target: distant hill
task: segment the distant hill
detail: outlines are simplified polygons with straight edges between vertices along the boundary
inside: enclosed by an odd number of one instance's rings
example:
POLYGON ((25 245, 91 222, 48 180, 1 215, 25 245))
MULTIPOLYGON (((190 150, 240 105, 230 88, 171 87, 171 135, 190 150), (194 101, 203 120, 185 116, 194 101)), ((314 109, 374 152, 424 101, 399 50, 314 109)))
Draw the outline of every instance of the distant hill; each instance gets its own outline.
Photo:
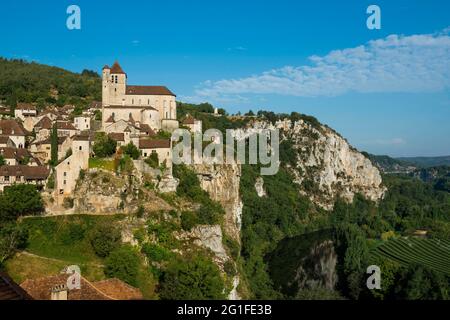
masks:
POLYGON ((409 173, 417 169, 415 164, 411 163, 411 162, 398 159, 385 155, 375 155, 363 152, 364 155, 370 159, 375 166, 384 173, 409 173))
POLYGON ((450 166, 450 156, 440 156, 438 157, 405 157, 397 158, 397 160, 406 162, 411 163, 419 167, 425 168, 441 166, 450 166))
POLYGON ((72 104, 78 106, 83 106, 94 100, 101 100, 101 78, 96 72, 85 70, 80 74, 71 72, 64 69, 21 60, 11 60, 0 58, 0 102, 10 106, 15 107, 17 102, 24 102, 35 103, 41 108, 47 105, 54 104, 61 106, 68 104, 72 104))

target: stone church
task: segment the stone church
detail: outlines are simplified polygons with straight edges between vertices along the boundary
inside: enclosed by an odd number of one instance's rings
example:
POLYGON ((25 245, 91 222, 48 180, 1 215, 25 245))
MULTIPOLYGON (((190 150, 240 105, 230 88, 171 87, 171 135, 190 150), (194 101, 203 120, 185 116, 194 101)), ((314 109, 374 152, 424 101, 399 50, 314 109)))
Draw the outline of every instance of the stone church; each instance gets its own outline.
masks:
POLYGON ((156 131, 162 129, 169 131, 178 128, 178 122, 176 118, 176 95, 164 86, 136 86, 127 84, 127 75, 117 61, 112 67, 104 66, 102 73, 102 129, 108 132, 107 127, 120 121, 130 123, 137 127, 143 125, 147 125, 152 129, 156 131))

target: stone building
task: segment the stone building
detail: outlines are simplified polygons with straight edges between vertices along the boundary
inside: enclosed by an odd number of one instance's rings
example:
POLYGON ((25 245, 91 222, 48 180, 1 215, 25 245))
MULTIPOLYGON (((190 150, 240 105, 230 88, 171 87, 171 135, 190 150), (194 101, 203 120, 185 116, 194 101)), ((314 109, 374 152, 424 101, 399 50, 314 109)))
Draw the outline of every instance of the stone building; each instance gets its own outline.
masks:
POLYGON ((167 88, 163 86, 135 86, 127 84, 127 75, 117 61, 112 67, 104 66, 102 74, 102 125, 103 131, 110 124, 122 120, 135 124, 146 124, 155 130, 164 129, 169 131, 178 127, 178 122, 176 119, 176 106, 175 95, 167 88))

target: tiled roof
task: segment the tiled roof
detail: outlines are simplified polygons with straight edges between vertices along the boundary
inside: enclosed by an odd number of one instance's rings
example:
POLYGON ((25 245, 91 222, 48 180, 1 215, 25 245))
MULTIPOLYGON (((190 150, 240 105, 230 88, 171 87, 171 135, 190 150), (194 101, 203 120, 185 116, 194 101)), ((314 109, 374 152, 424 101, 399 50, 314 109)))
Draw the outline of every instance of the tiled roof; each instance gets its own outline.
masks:
POLYGON ((49 175, 50 171, 47 167, 43 166, 29 166, 23 165, 9 166, 5 165, 0 167, 0 176, 22 176, 26 179, 47 179, 48 175, 49 175))
POLYGON ((28 157, 32 157, 27 149, 20 148, 4 147, 0 147, 0 154, 6 159, 16 159, 18 160, 28 156, 28 157))
POLYGON ((0 136, 0 144, 4 144, 8 143, 9 139, 10 139, 9 136, 2 136, 4 135, 0 136))
POLYGON ((118 279, 112 278, 114 279, 109 279, 92 283, 96 288, 108 296, 114 299, 121 300, 142 300, 143 298, 142 294, 139 289, 133 287, 118 279))
POLYGON ((106 106, 103 108, 108 109, 141 109, 152 110, 156 111, 158 110, 150 106, 148 106, 128 105, 109 105, 111 106, 106 106))
POLYGON ((0 133, 3 135, 25 136, 25 132, 23 128, 19 125, 19 123, 14 120, 0 120, 0 128, 1 132, 0 133))
POLYGON ((72 123, 65 121, 58 121, 57 124, 57 129, 66 130, 76 130, 72 123))
POLYGON ((77 135, 73 137, 72 140, 75 141, 90 141, 90 136, 88 135, 77 135))
MULTIPOLYGON (((96 282, 90 282, 81 276, 80 289, 68 290, 67 300, 134 300, 143 299, 141 292, 136 288, 130 286, 117 279, 112 279, 96 282)), ((21 285, 35 300, 51 300, 51 291, 54 287, 65 285, 69 275, 67 274, 62 274, 38 279, 24 281, 21 285)))
POLYGON ((124 133, 109 133, 108 136, 114 140, 118 142, 123 142, 124 140, 124 133))
POLYGON ((170 91, 167 87, 163 86, 133 86, 129 85, 127 86, 126 87, 126 94, 129 95, 165 95, 176 96, 175 94, 170 91))
POLYGON ((29 300, 33 299, 28 295, 28 293, 12 280, 9 276, 4 273, 0 272, 0 300, 29 300))
POLYGON ((52 127, 52 123, 51 119, 46 116, 44 116, 38 123, 37 122, 35 126, 36 128, 45 129, 51 129, 52 127))
POLYGON ((36 110, 36 107, 33 105, 29 103, 17 103, 17 105, 16 109, 19 110, 36 110))
POLYGON ((154 136, 157 134, 154 131, 149 125, 145 124, 141 124, 139 128, 138 128, 141 132, 145 132, 145 133, 150 136, 154 136))
POLYGON ((110 71, 111 74, 125 74, 125 73, 118 62, 116 61, 111 68, 110 71))
POLYGON ((139 148, 142 149, 151 149, 166 148, 170 148, 170 140, 152 139, 140 139, 139 142, 139 148))

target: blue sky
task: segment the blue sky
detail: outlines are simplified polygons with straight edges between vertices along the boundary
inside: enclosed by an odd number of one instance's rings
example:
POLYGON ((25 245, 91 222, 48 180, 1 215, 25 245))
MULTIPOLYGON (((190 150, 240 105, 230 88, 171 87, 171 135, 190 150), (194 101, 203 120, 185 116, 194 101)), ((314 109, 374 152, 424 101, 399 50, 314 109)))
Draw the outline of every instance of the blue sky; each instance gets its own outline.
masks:
POLYGON ((177 94, 179 100, 192 102, 209 101, 232 112, 263 109, 284 112, 296 111, 314 115, 341 133, 357 148, 378 154, 388 154, 393 156, 446 155, 450 153, 450 3, 444 0, 348 1, 193 1, 137 1, 38 0, 0 3, 0 56, 32 60, 77 71, 87 68, 99 71, 106 64, 111 64, 117 59, 128 74, 130 84, 166 85, 177 94), (82 30, 70 31, 66 28, 66 9, 72 3, 81 7, 82 30), (382 30, 368 30, 366 26, 366 9, 372 3, 381 7, 382 30))

